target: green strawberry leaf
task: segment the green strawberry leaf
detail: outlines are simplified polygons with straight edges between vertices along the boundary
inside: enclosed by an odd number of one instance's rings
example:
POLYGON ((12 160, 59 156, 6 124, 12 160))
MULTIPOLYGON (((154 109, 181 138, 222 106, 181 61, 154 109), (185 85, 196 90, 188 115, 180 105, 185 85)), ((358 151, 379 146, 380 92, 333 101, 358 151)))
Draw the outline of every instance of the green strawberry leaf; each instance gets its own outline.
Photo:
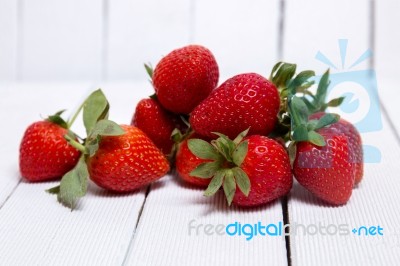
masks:
POLYGON ((63 128, 68 129, 68 124, 61 116, 65 111, 66 110, 62 110, 60 111, 59 111, 53 115, 48 116, 48 118, 46 120, 50 122, 58 125, 62 127, 63 128))
POLYGON ((95 155, 95 154, 99 148, 99 143, 101 139, 101 138, 98 134, 97 137, 93 138, 87 140, 86 147, 88 151, 88 155, 91 157, 95 155))
POLYGON ((339 97, 334 99, 333 99, 329 101, 326 105, 326 106, 331 107, 336 107, 340 106, 343 102, 345 98, 346 97, 339 97))
POLYGON ((225 177, 223 183, 223 189, 229 206, 231 205, 236 189, 236 185, 234 177, 233 172, 231 169, 227 169, 226 171, 225 169, 225 177))
POLYGON ((248 133, 250 129, 250 127, 244 131, 240 133, 239 134, 233 141, 236 145, 238 145, 248 133))
POLYGON ((58 184, 58 186, 48 189, 45 191, 51 194, 55 194, 55 195, 59 194, 60 190, 60 186, 58 184))
POLYGON ((296 96, 293 96, 289 102, 289 111, 291 116, 292 128, 294 128, 297 126, 302 125, 306 125, 308 121, 308 118, 309 114, 307 106, 304 102, 303 100, 296 96))
POLYGON ((301 92, 305 93, 307 88, 308 88, 313 85, 314 81, 308 81, 311 77, 315 76, 315 72, 314 71, 306 70, 308 71, 303 71, 298 74, 295 78, 291 80, 287 86, 291 95, 295 95, 297 92, 301 92))
POLYGON ((294 130, 292 134, 292 140, 297 141, 307 141, 309 139, 307 127, 304 125, 298 125, 294 130))
POLYGON ((221 162, 217 160, 218 161, 202 163, 198 165, 195 169, 190 172, 190 175, 196 177, 203 178, 207 179, 213 177, 217 171, 221 168, 221 162))
POLYGON ((202 159, 217 160, 218 160, 222 157, 221 156, 215 148, 214 146, 207 142, 203 140, 199 139, 189 139, 188 142, 188 147, 191 152, 196 156, 202 159))
POLYGON ((330 84, 329 75, 329 68, 323 75, 320 80, 318 86, 316 94, 316 100, 317 106, 321 106, 325 101, 327 94, 327 90, 330 84))
POLYGON ((152 80, 154 71, 153 70, 153 69, 150 63, 146 64, 144 64, 145 69, 147 73, 150 78, 150 80, 152 80))
POLYGON ((307 123, 307 129, 308 131, 315 130, 318 123, 318 120, 312 119, 313 120, 309 120, 307 123))
POLYGON ((326 126, 330 125, 339 121, 340 117, 338 114, 328 113, 327 113, 321 117, 318 121, 314 129, 316 130, 326 126))
POLYGON ((81 156, 81 157, 77 165, 72 170, 65 174, 61 180, 60 186, 49 189, 46 191, 53 194, 57 194, 57 198, 59 202, 68 207, 72 210, 74 209, 79 198, 83 197, 86 194, 88 185, 88 178, 89 174, 87 168, 85 160, 85 156, 81 156))
POLYGON ((87 136, 92 131, 98 121, 103 119, 107 119, 109 110, 109 104, 106 98, 100 88, 91 94, 86 100, 83 107, 83 119, 86 130, 87 136))
POLYGON ((232 169, 233 174, 235 178, 237 185, 242 192, 245 196, 248 196, 250 191, 250 186, 251 186, 249 177, 248 176, 241 168, 237 167, 236 167, 232 169))
POLYGON ((92 130, 89 136, 93 136, 97 137, 98 135, 103 136, 119 136, 125 134, 125 132, 122 128, 121 126, 114 122, 109 120, 99 120, 95 125, 92 130))
POLYGON ((307 140, 312 143, 318 146, 325 146, 326 144, 324 138, 320 134, 315 131, 311 131, 309 132, 308 133, 308 138, 307 140))
POLYGON ((248 140, 241 142, 236 148, 233 153, 232 157, 233 161, 233 163, 240 167, 246 156, 248 151, 248 140))
POLYGON ((215 194, 219 189, 222 186, 225 175, 225 170, 220 170, 216 172, 214 176, 211 180, 205 192, 204 191, 204 196, 211 196, 215 194))
POLYGON ((275 85, 278 89, 281 89, 286 87, 294 75, 296 71, 296 65, 287 63, 279 62, 273 68, 271 72, 270 79, 275 85))

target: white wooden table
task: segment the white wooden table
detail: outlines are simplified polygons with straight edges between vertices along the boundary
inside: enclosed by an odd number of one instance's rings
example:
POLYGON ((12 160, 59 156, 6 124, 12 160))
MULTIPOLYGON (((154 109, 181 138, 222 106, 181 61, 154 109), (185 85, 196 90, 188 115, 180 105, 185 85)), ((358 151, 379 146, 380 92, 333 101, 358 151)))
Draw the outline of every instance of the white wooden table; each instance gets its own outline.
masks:
POLYGON ((59 1, 40 0, 42 5, 36 5, 31 1, 0 1, 0 31, 14 21, 20 22, 0 35, 0 118, 3 123, 0 132, 0 265, 400 265, 400 181, 400 122, 398 97, 400 32, 392 25, 400 25, 399 2, 394 0, 356 1, 334 0, 214 1, 210 0, 192 1, 175 0, 166 2, 150 0, 138 5, 129 0, 107 1, 81 0, 59 1), (221 67, 221 81, 237 73, 252 71, 267 75, 270 68, 279 59, 298 63, 300 69, 311 68, 321 73, 328 67, 314 58, 318 51, 326 55, 339 68, 331 73, 349 72, 348 66, 370 47, 374 53, 373 60, 368 59, 350 70, 375 69, 379 98, 370 94, 369 101, 380 105, 381 129, 362 133, 364 143, 374 146, 381 152, 381 162, 366 163, 364 180, 354 193, 348 204, 342 207, 327 207, 296 184, 286 200, 277 200, 268 205, 252 209, 227 208, 222 195, 205 199, 200 190, 183 185, 172 176, 167 176, 148 187, 127 195, 117 195, 106 192, 91 183, 87 195, 72 213, 59 205, 55 198, 43 191, 58 183, 52 182, 30 184, 20 178, 18 171, 18 146, 24 130, 30 123, 59 109, 75 107, 94 89, 101 87, 109 98, 111 105, 111 118, 120 123, 129 123, 137 101, 153 93, 140 63, 150 61, 154 63, 172 49, 192 42, 204 44, 213 51, 221 67), (196 224, 262 223, 348 224, 352 227, 381 225, 384 229, 384 236, 329 236, 325 235, 280 237, 258 236, 247 242, 243 237, 235 237, 189 233, 189 223, 196 224), (337 39, 349 39, 345 66, 342 70, 337 39), (44 5, 53 11, 45 14, 47 21, 42 19, 44 5), (105 11, 108 19, 102 20, 105 11))

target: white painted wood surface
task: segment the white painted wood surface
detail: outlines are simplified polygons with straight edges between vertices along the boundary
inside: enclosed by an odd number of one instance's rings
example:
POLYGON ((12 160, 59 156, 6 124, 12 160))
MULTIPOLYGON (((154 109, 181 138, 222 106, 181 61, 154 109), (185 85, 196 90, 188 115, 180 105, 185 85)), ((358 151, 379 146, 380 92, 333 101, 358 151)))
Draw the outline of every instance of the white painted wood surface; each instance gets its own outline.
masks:
POLYGON ((383 1, 376 1, 376 69, 378 74, 379 84, 378 91, 379 89, 380 96, 386 110, 390 115, 391 121, 399 133, 400 131, 400 122, 398 96, 397 90, 398 84, 398 62, 400 62, 400 54, 399 50, 400 44, 400 32, 393 29, 393 25, 400 25, 400 18, 397 14, 397 11, 400 10, 400 2, 393 0, 385 0, 383 1))
POLYGON ((227 2, 225 1, 201 0, 203 1, 196 1, 195 26, 192 33, 194 36, 194 42, 203 44, 211 49, 215 55, 220 68, 220 72, 222 79, 220 83, 234 75, 249 72, 255 72, 265 76, 269 75, 272 68, 279 58, 278 51, 278 40, 279 4, 279 0, 267 1, 258 0, 254 1, 247 1, 235 0, 227 2))
POLYGON ((266 264, 277 265, 287 265, 285 242, 284 237, 258 236, 247 242, 244 237, 223 235, 217 235, 213 230, 212 235, 207 235, 204 231, 205 226, 211 225, 215 227, 219 224, 227 225, 236 222, 243 224, 248 223, 253 224, 259 221, 264 224, 272 222, 277 223, 283 220, 280 200, 262 207, 250 209, 231 208, 227 207, 226 200, 222 192, 211 198, 204 198, 202 190, 190 187, 184 184, 175 176, 170 176, 152 185, 134 239, 126 261, 128 265, 262 265, 266 264), (194 228, 189 233, 190 223, 194 228))
MULTIPOLYGON (((2 0, 0 4, 0 82, 0 119, 7 122, 9 129, 0 131, 0 229, 0 264, 9 265, 74 265, 78 264, 97 265, 202 265, 206 264, 257 265, 398 265, 400 261, 400 231, 397 227, 400 216, 397 206, 399 185, 397 179, 398 171, 400 121, 396 90, 398 82, 397 67, 400 36, 395 28, 398 23, 398 0, 369 1, 365 0, 348 1, 284 0, 243 2, 237 1, 189 1, 175 0, 164 3, 152 0, 144 2, 122 0, 112 1, 56 1, 40 0, 41 5, 26 0, 16 1, 2 0), (368 48, 375 49, 374 61, 366 60, 350 70, 362 70, 375 67, 382 112, 383 129, 362 134, 365 143, 376 146, 383 156, 380 163, 365 165, 365 179, 346 206, 335 208, 326 206, 296 184, 289 197, 288 208, 289 222, 309 224, 322 222, 326 224, 349 223, 350 227, 382 225, 385 235, 381 238, 349 236, 291 236, 290 244, 291 259, 287 259, 285 240, 281 238, 259 237, 247 242, 243 237, 188 235, 189 222, 194 219, 196 224, 278 222, 283 220, 282 202, 276 201, 264 207, 246 210, 233 208, 228 210, 221 195, 211 199, 204 198, 199 190, 183 186, 175 177, 168 176, 152 185, 146 198, 146 188, 126 196, 111 195, 91 184, 88 195, 80 202, 78 210, 72 213, 58 205, 55 199, 43 191, 56 183, 29 184, 19 179, 18 168, 18 148, 20 139, 26 126, 37 119, 65 107, 76 107, 90 91, 101 86, 111 102, 111 118, 120 123, 129 123, 137 101, 153 93, 141 63, 150 61, 154 64, 164 55, 174 48, 193 42, 204 44, 212 50, 220 64, 222 80, 239 72, 255 71, 265 75, 278 58, 298 63, 300 69, 313 68, 320 73, 328 67, 314 58, 319 50, 339 68, 331 73, 343 73, 338 39, 348 39, 345 70, 368 48), (45 80, 41 83, 12 83, 16 80, 45 80), (375 3, 375 28, 370 16, 375 3), (47 83, 56 80, 69 80, 75 83, 47 83), (282 32, 278 26, 281 21, 284 27, 282 32), (77 79, 89 81, 76 83, 77 79)), ((366 95, 358 95, 363 102, 366 95)))
POLYGON ((17 73, 17 54, 18 22, 18 14, 17 1, 13 0, 4 0, 0 2, 0 81, 2 80, 15 81, 17 73))
POLYGON ((187 45, 189 41, 190 21, 190 5, 192 1, 179 0, 165 1, 150 0, 146 1, 117 0, 115 1, 109 1, 107 22, 106 51, 106 67, 105 78, 110 80, 121 79, 147 79, 147 74, 143 66, 144 63, 151 63, 154 65, 165 55, 175 48, 187 45))
POLYGON ((21 6, 20 47, 20 69, 18 75, 20 80, 41 81, 80 80, 98 81, 101 77, 103 45, 102 33, 103 25, 103 14, 102 1, 90 0, 84 0, 54 1, 50 0, 30 1, 25 1, 21 0, 21 6))

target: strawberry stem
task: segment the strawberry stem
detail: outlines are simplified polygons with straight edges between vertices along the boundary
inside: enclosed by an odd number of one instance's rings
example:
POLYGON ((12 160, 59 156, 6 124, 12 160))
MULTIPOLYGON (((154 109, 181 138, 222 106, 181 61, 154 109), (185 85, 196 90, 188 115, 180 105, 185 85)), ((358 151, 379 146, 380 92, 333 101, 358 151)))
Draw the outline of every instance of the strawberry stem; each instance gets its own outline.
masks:
POLYGON ((88 154, 88 152, 87 148, 75 140, 70 137, 69 135, 65 135, 64 137, 70 145, 80 151, 84 154, 88 154))
POLYGON ((86 102, 85 100, 79 107, 72 117, 67 123, 68 128, 70 128, 73 124, 81 111, 83 108, 86 102))

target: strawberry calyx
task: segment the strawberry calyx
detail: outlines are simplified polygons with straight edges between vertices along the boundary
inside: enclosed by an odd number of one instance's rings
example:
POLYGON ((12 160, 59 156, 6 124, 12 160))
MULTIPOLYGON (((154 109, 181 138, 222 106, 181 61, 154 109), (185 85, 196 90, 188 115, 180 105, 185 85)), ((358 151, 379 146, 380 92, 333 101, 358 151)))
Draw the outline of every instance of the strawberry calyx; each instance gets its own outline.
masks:
POLYGON ((50 122, 56 124, 65 129, 69 129, 69 127, 68 123, 60 116, 67 110, 63 109, 65 110, 61 110, 52 115, 48 116, 45 120, 50 122))
POLYGON ((248 196, 250 191, 250 181, 248 175, 242 170, 241 166, 247 154, 248 148, 248 141, 244 139, 250 129, 247 129, 238 135, 234 140, 230 140, 227 136, 219 133, 213 133, 219 137, 210 143, 200 139, 188 139, 188 148, 194 155, 202 159, 210 160, 212 161, 199 164, 189 175, 200 178, 212 178, 207 188, 204 193, 205 196, 213 196, 220 188, 222 186, 229 205, 231 204, 236 191, 236 187, 238 187, 244 195, 248 196))
POLYGON ((112 121, 108 120, 109 110, 109 104, 101 89, 100 89, 93 92, 84 102, 77 113, 81 110, 83 110, 83 120, 87 134, 87 138, 81 143, 75 139, 75 137, 69 133, 64 136, 68 143, 75 148, 81 151, 82 155, 77 165, 62 177, 60 185, 47 190, 47 192, 57 195, 57 200, 62 204, 70 208, 71 212, 75 207, 79 198, 83 197, 87 191, 89 175, 86 162, 87 158, 93 156, 99 148, 99 144, 102 136, 116 136, 123 135, 125 132, 119 125, 112 121))

